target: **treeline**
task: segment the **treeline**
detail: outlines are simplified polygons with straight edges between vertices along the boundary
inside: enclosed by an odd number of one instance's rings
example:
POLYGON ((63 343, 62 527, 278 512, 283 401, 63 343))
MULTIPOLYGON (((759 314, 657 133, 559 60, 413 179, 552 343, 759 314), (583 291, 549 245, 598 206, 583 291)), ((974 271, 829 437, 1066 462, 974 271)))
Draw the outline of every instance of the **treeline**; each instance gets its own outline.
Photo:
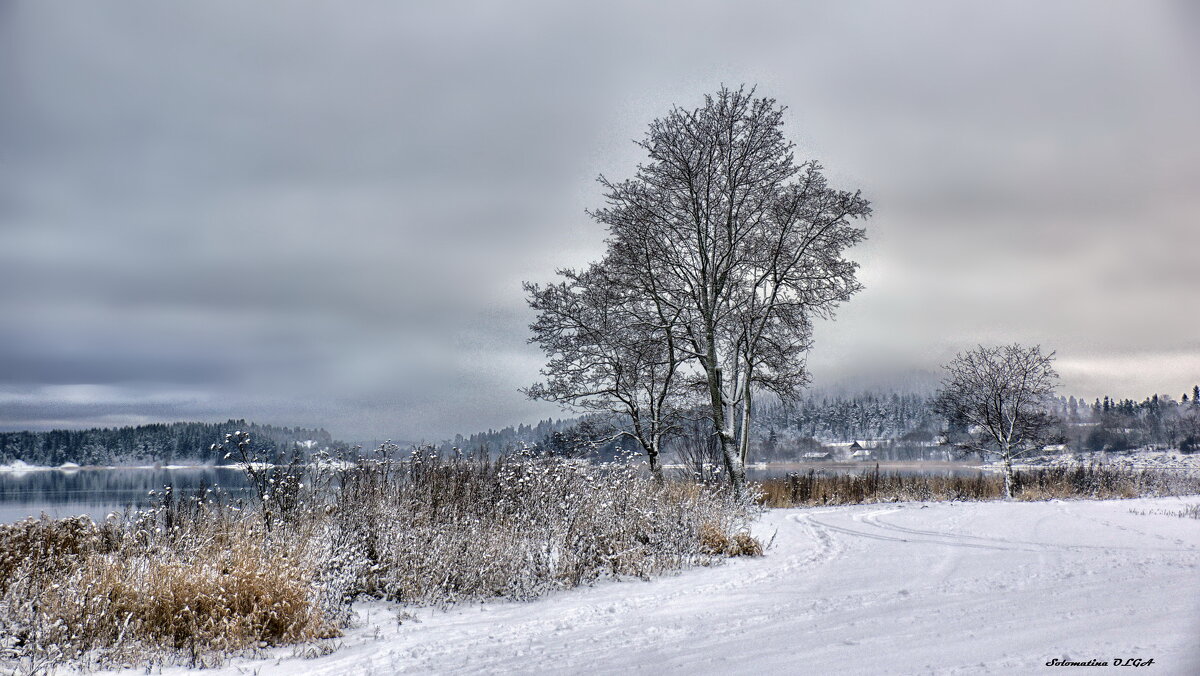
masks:
MULTIPOLYGON (((788 459, 797 452, 817 450, 822 442, 850 441, 863 439, 896 440, 915 437, 929 441, 944 422, 932 411, 932 398, 926 395, 889 393, 863 393, 853 396, 811 395, 798 402, 784 403, 777 399, 768 399, 755 405, 752 424, 752 459, 788 459)), ((468 435, 459 435, 438 445, 440 451, 449 452, 456 448, 464 453, 477 454, 482 450, 492 457, 525 450, 537 455, 602 459, 612 458, 622 451, 638 451, 637 440, 616 431, 627 426, 609 416, 591 413, 582 417, 544 420, 532 425, 524 424, 468 435)), ((706 455, 702 440, 681 437, 712 437, 711 425, 703 423, 704 411, 698 410, 669 439, 671 456, 684 453, 706 455), (681 451, 680 446, 692 446, 690 451, 681 451)))
MULTIPOLYGON (((920 457, 915 448, 927 446, 945 430, 946 421, 933 410, 934 394, 867 393, 851 396, 810 396, 798 402, 768 401, 756 414, 754 432, 758 457, 765 459, 786 459, 798 452, 818 450, 820 444, 868 440, 883 443, 903 456, 905 447, 920 457)), ((1090 402, 1073 396, 1061 397, 1051 403, 1050 409, 1059 421, 1053 437, 1072 450, 1120 452, 1139 448, 1178 449, 1188 453, 1200 451, 1200 386, 1196 386, 1190 395, 1185 393, 1178 399, 1165 395, 1153 395, 1141 401, 1103 397, 1090 402)))
POLYGON ((1062 401, 1059 413, 1070 433, 1066 442, 1082 450, 1097 451, 1122 451, 1142 447, 1175 448, 1188 453, 1200 451, 1200 386, 1195 386, 1190 397, 1186 393, 1177 400, 1167 395, 1154 395, 1139 402, 1129 399, 1118 400, 1108 397, 1097 399, 1090 405, 1073 397, 1062 401))
MULTIPOLYGON (((473 455, 482 453, 494 458, 503 455, 530 449, 546 448, 557 445, 562 446, 564 438, 576 438, 572 431, 579 426, 582 418, 555 419, 548 418, 533 424, 521 424, 467 435, 457 434, 453 439, 445 441, 438 445, 438 450, 447 453, 457 449, 463 453, 473 455)), ((545 453, 560 455, 562 453, 545 453)))
MULTIPOLYGON (((869 439, 900 439, 914 436, 929 440, 944 422, 932 410, 932 399, 929 395, 889 393, 863 393, 853 396, 811 395, 799 401, 787 403, 767 398, 755 405, 752 424, 752 457, 756 459, 786 459, 795 452, 813 450, 820 446, 815 440, 830 442, 869 439)), ((548 418, 532 425, 522 424, 464 436, 460 434, 438 446, 445 453, 457 448, 464 453, 477 454, 481 449, 493 457, 525 449, 543 456, 610 458, 622 450, 637 451, 637 443, 631 436, 618 436, 615 430, 625 427, 603 415, 591 414, 580 417, 559 419, 548 418)), ((694 421, 673 436, 710 436, 712 427, 694 421)), ((705 411, 697 410, 691 418, 702 419, 705 411)))
POLYGON ((82 430, 57 430, 41 432, 0 432, 0 465, 19 460, 29 464, 55 466, 67 463, 83 465, 112 464, 140 464, 192 462, 221 464, 226 461, 211 446, 222 441, 225 435, 240 430, 250 432, 255 456, 269 461, 287 461, 298 455, 305 456, 316 448, 342 446, 323 429, 278 427, 239 420, 229 420, 223 423, 182 422, 113 428, 98 428, 82 430))
MULTIPOLYGON (((946 459, 946 450, 935 448, 946 429, 946 420, 934 410, 934 393, 863 392, 855 395, 811 394, 792 403, 765 397, 755 407, 751 430, 751 461, 800 460, 805 454, 829 450, 828 445, 868 441, 873 457, 880 459, 946 459)), ((1187 453, 1200 451, 1200 388, 1177 399, 1164 395, 1153 395, 1141 401, 1103 397, 1090 402, 1073 396, 1059 397, 1049 407, 1059 421, 1053 438, 1071 450, 1120 452, 1139 448, 1179 449, 1187 453)), ((610 455, 622 446, 632 450, 636 445, 629 439, 607 440, 602 417, 592 415, 581 418, 543 421, 534 426, 523 425, 457 439, 455 445, 465 450, 487 447, 493 454, 528 448, 544 454, 581 457, 610 455)), ((693 422, 674 434, 667 446, 677 462, 684 456, 702 456, 707 462, 709 451, 698 437, 711 435, 711 426, 693 422)))
POLYGON ((754 414, 754 427, 760 435, 785 432, 789 435, 838 442, 868 439, 899 439, 911 432, 918 430, 936 431, 943 421, 932 409, 932 396, 916 394, 882 393, 867 392, 852 396, 810 396, 797 402, 767 401, 754 414))

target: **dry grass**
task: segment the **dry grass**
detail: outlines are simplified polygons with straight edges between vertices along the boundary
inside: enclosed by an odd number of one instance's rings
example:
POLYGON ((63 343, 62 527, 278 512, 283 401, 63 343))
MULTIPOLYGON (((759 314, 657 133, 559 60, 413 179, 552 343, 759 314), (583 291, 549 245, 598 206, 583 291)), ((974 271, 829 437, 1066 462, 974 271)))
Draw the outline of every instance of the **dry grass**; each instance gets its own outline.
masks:
POLYGON ((1200 504, 1184 505, 1181 510, 1162 509, 1146 510, 1130 509, 1130 513, 1141 515, 1161 515, 1182 518, 1200 519, 1200 504))
POLYGON ((315 642, 336 636, 350 619, 349 606, 363 594, 419 606, 498 597, 525 599, 607 577, 646 577, 731 556, 761 554, 762 548, 745 530, 754 510, 732 501, 722 489, 684 484, 657 485, 630 464, 592 465, 517 457, 491 462, 417 452, 399 459, 392 447, 347 469, 288 468, 289 476, 263 476, 265 486, 291 486, 288 492, 264 490, 253 506, 205 495, 184 499, 165 491, 156 508, 97 524, 87 519, 31 520, 0 526, 0 669, 36 674, 66 663, 85 668, 177 664, 211 667, 236 654, 253 653, 270 646, 315 642))
POLYGON ((75 568, 82 559, 95 552, 110 552, 118 547, 123 534, 111 524, 99 527, 88 518, 55 520, 44 519, 38 520, 30 519, 14 524, 0 524, 0 598, 4 595, 12 585, 27 577, 32 576, 31 582, 40 586, 51 582, 60 571, 75 568))
POLYGON ((7 568, 0 600, 0 664, 30 672, 65 661, 87 666, 105 666, 165 660, 197 666, 219 661, 220 656, 263 647, 336 636, 339 632, 316 604, 311 584, 318 563, 281 543, 266 543, 254 514, 240 517, 228 513, 162 530, 160 513, 151 512, 131 521, 96 524, 87 518, 31 521, 0 527, 0 559, 7 568))
POLYGON ((745 531, 741 531, 731 534, 716 524, 706 523, 701 526, 700 533, 701 551, 711 555, 732 557, 745 556, 763 556, 763 547, 760 541, 745 531))
POLYGON ((842 474, 828 475, 812 470, 803 474, 792 474, 779 479, 770 479, 761 483, 762 503, 769 507, 854 504, 877 502, 936 500, 978 500, 1000 498, 1003 493, 1003 478, 981 474, 970 477, 931 475, 908 475, 892 473, 880 473, 878 469, 857 474, 842 474))
MULTIPOLYGON (((778 507, 908 501, 983 500, 1000 499, 1003 495, 1003 475, 980 472, 973 476, 929 475, 909 475, 894 473, 880 473, 877 467, 858 474, 827 475, 813 471, 765 481, 761 485, 761 503, 768 507, 778 507)), ((1023 501, 1073 498, 1112 499, 1200 493, 1200 476, 1111 468, 1100 466, 1081 466, 1073 468, 1053 468, 1016 472, 1014 498, 1023 501)))

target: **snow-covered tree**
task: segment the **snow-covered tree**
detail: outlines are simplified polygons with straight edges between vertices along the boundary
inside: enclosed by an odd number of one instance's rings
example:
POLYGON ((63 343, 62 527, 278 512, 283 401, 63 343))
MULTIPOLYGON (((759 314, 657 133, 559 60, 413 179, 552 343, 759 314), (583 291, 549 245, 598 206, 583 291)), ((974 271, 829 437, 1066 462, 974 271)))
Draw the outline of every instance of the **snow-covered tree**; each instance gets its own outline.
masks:
POLYGON ((652 473, 661 480, 660 455, 664 441, 676 429, 681 395, 678 378, 681 361, 670 326, 673 319, 611 270, 617 266, 601 264, 582 271, 560 270, 561 282, 544 286, 525 284, 530 306, 539 313, 533 324, 531 341, 540 345, 549 360, 542 373, 547 379, 524 390, 528 397, 557 402, 582 411, 609 413, 621 432, 633 437, 646 452, 652 473))
POLYGON ((1050 410, 1058 377, 1053 367, 1054 353, 1043 354, 1039 346, 1025 347, 1019 344, 993 347, 979 346, 975 349, 960 353, 945 367, 946 374, 935 406, 950 422, 965 425, 971 437, 959 443, 959 447, 1001 459, 1005 474, 1005 499, 1012 498, 1013 477, 1012 459, 1042 449, 1054 427, 1055 419, 1050 410))
POLYGON ((817 162, 796 162, 793 144, 782 135, 784 109, 772 99, 754 97, 754 90, 723 88, 695 110, 675 108, 665 117, 652 122, 647 136, 639 144, 650 156, 631 179, 617 183, 601 177, 608 204, 592 215, 609 228, 612 259, 626 268, 623 276, 672 321, 667 330, 676 339, 675 349, 695 367, 735 492, 741 491, 750 436, 753 391, 761 387, 789 397, 808 380, 804 360, 811 342, 811 316, 831 316, 835 307, 861 288, 855 276, 856 264, 843 258, 846 249, 862 240, 865 232, 851 223, 870 214, 869 203, 858 194, 830 189, 817 162))

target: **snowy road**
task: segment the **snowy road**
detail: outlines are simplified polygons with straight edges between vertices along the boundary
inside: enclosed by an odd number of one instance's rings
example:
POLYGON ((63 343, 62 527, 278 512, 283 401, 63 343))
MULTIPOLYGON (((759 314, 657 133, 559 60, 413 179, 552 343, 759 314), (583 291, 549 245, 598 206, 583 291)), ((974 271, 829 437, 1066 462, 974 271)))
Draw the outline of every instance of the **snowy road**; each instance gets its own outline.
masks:
POLYGON ((394 611, 381 604, 364 605, 365 626, 349 632, 338 652, 319 658, 237 662, 224 673, 382 674, 511 673, 865 674, 1058 673, 1045 663, 1055 658, 1075 661, 1154 658, 1154 665, 1137 673, 1200 675, 1200 520, 1157 514, 1132 514, 1130 510, 1177 510, 1200 499, 1192 498, 1097 502, 897 504, 773 511, 764 516, 758 532, 776 540, 766 556, 647 582, 607 583, 529 603, 492 603, 447 611, 425 609, 398 626, 394 611))

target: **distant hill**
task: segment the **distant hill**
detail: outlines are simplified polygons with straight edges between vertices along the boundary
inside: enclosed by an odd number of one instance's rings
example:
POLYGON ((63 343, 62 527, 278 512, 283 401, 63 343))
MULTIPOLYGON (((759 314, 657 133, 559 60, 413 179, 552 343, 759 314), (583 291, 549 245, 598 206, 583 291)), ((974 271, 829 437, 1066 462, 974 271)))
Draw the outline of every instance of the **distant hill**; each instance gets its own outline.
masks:
POLYGON ((0 465, 18 460, 34 465, 56 466, 68 462, 84 465, 97 464, 135 464, 195 462, 221 464, 220 453, 211 449, 212 444, 222 442, 226 434, 239 430, 249 432, 255 453, 263 459, 289 459, 294 452, 307 453, 310 448, 343 446, 322 429, 277 427, 238 420, 229 420, 223 423, 180 422, 126 427, 71 430, 0 432, 0 465), (296 445, 310 440, 313 444, 296 445))

